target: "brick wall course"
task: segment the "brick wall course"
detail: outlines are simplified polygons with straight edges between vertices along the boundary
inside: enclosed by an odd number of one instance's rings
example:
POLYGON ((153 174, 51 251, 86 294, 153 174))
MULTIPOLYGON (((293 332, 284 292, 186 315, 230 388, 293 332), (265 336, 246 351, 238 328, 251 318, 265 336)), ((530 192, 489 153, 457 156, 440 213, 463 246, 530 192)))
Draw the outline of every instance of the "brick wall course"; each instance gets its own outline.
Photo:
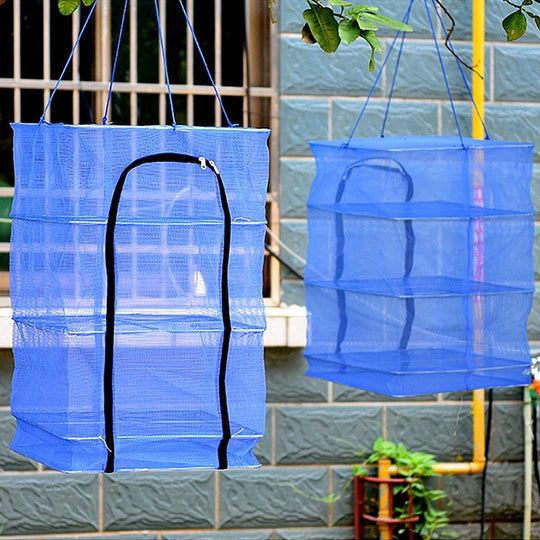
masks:
POLYGON ((540 294, 537 289, 534 294, 533 298, 533 302, 531 312, 529 316, 527 328, 527 334, 530 341, 540 341, 540 294))
POLYGON ((16 422, 8 410, 0 411, 0 471, 34 471, 38 469, 38 463, 9 449, 8 446, 12 441, 15 431, 16 422))
POLYGON ((311 528, 305 528, 301 529, 279 529, 275 531, 275 540, 302 540, 306 539, 313 540, 351 540, 351 528, 321 528, 317 529, 311 528))
POLYGON ((356 461, 355 452, 368 450, 372 444, 383 432, 382 408, 375 406, 366 407, 354 406, 278 406, 276 410, 276 463, 282 464, 352 463, 356 461))
POLYGON ((57 532, 90 532, 98 530, 98 475, 65 475, 54 473, 17 474, 3 473, 0 477, 0 524, 3 534, 41 534, 57 532))
POLYGON ((103 517, 105 530, 156 529, 195 528, 212 528, 214 524, 214 484, 215 474, 210 471, 161 471, 157 472, 133 473, 108 475, 103 478, 103 517))
MULTIPOLYGON (((307 221, 302 219, 294 220, 290 219, 281 221, 280 236, 282 241, 297 254, 305 260, 307 253, 308 240, 307 233, 307 221)), ((302 274, 304 270, 302 263, 296 259, 291 258, 289 261, 292 267, 302 274)), ((282 268, 282 276, 286 278, 292 276, 289 270, 282 268)))
MULTIPOLYGON (((385 131, 385 136, 400 135, 425 135, 432 134, 434 125, 438 125, 439 111, 439 105, 433 102, 416 101, 414 102, 395 102, 391 103, 385 131)), ((332 139, 348 138, 351 134, 353 127, 365 101, 356 99, 333 99, 332 104, 332 139)), ((376 100, 370 101, 361 119, 354 137, 380 137, 388 100, 381 97, 376 100)))
POLYGON ((281 300, 284 304, 289 305, 298 305, 305 306, 305 294, 303 282, 302 282, 295 278, 285 278, 287 279, 282 278, 280 285, 281 300))
POLYGON ((176 532, 168 533, 166 532, 161 535, 161 540, 239 540, 240 538, 243 540, 272 540, 276 537, 272 530, 260 530, 250 531, 246 530, 222 531, 214 531, 196 532, 191 531, 187 532, 176 532))
POLYGON ((301 41, 299 37, 284 36, 280 41, 281 59, 280 90, 283 95, 327 96, 336 95, 348 95, 353 96, 364 95, 369 91, 376 75, 367 71, 367 67, 369 56, 369 47, 361 43, 354 44, 348 47, 340 47, 337 52, 330 56, 325 53, 318 47, 314 47, 301 41))
POLYGON ((412 451, 422 451, 434 454, 439 461, 469 461, 472 457, 472 424, 470 406, 464 405, 442 404, 429 407, 422 405, 399 405, 388 409, 387 437, 392 440, 401 442, 412 451))
MULTIPOLYGON (((488 463, 487 483, 486 518, 490 520, 517 520, 523 518, 523 469, 522 464, 512 463, 488 463)), ((441 477, 442 487, 446 492, 451 503, 449 507, 449 514, 452 520, 461 521, 479 521, 481 513, 481 474, 472 476, 447 476, 441 477)))
POLYGON ((540 73, 540 59, 538 53, 538 47, 521 45, 514 48, 513 44, 498 45, 494 47, 494 61, 496 77, 494 86, 495 92, 494 99, 498 101, 533 102, 538 102, 540 98, 540 89, 537 84, 531 83, 531 73, 540 73))
POLYGON ((312 157, 308 142, 309 140, 328 139, 329 105, 328 100, 324 99, 296 98, 281 99, 281 124, 280 139, 282 156, 301 156, 312 157))
MULTIPOLYGON (((315 164, 313 159, 282 159, 280 163, 280 171, 281 177, 280 187, 281 191, 280 202, 280 209, 282 218, 306 218, 307 213, 306 208, 306 202, 308 195, 310 185, 315 173, 315 164)), ((281 254, 287 256, 286 252, 281 254)))
POLYGON ((329 383, 320 379, 303 376, 308 366, 303 354, 303 349, 268 348, 265 352, 266 366, 267 396, 267 403, 323 403, 328 401, 329 383))
POLYGON ((0 409, 9 407, 11 390, 11 383, 13 367, 13 357, 12 350, 0 349, 0 409))
POLYGON ((219 505, 219 526, 224 529, 237 528, 272 527, 276 525, 293 527, 304 526, 328 526, 328 505, 316 498, 322 499, 328 492, 328 483, 329 469, 324 467, 284 468, 268 467, 254 473, 246 470, 227 471, 220 474, 219 485, 220 500, 219 505), (310 494, 312 498, 299 494, 297 490, 310 494))

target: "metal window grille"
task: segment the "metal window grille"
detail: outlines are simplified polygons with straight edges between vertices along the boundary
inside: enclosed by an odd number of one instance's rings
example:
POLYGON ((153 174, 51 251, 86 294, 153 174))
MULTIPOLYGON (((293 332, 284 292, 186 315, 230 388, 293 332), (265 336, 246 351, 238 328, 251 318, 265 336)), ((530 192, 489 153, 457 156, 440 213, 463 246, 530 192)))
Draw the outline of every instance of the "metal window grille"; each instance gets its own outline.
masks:
MULTIPOLYGON (((272 128, 271 177, 275 177, 277 153, 277 63, 274 30, 263 2, 236 2, 183 0, 232 122, 247 126, 272 128)), ((13 185, 10 122, 37 122, 87 15, 87 8, 80 8, 73 17, 59 15, 56 0, 13 0, 0 6, 0 44, 7 60, 0 65, 0 181, 13 185)), ((114 124, 146 125, 171 123, 171 119, 153 1, 130 0, 108 118, 114 124)), ((101 122, 105 106, 122 11, 117 2, 113 10, 111 0, 100 0, 92 21, 81 41, 45 119, 50 122, 81 123, 101 122)), ((219 105, 187 28, 177 0, 158 0, 177 124, 225 126, 219 105)), ((270 304, 279 302, 279 269, 276 262, 266 257, 264 293, 270 304)), ((8 289, 7 254, 9 250, 9 238, 0 234, 0 292, 8 289), (2 269, 2 256, 7 258, 2 269)), ((269 185, 267 213, 270 227, 278 233, 277 185, 269 185)), ((12 187, 0 187, 0 199, 12 196, 12 187)), ((0 204, 0 229, 7 216, 2 216, 0 204)))

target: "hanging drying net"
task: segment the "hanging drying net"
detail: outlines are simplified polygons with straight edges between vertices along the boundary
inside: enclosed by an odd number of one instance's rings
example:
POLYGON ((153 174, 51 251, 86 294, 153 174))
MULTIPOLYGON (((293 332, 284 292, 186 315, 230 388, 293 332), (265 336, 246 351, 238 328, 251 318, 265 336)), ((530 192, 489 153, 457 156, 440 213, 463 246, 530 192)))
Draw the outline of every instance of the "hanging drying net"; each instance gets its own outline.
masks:
POLYGON ((267 130, 240 128, 72 126, 42 122, 38 124, 14 124, 14 154, 16 178, 11 249, 11 291, 14 321, 15 370, 11 405, 18 424, 11 448, 54 468, 65 471, 124 471, 138 469, 249 467, 259 465, 252 452, 265 430, 265 396, 262 341, 265 322, 261 280, 264 249, 266 188, 268 177, 267 130))
POLYGON ((534 291, 532 255, 534 215, 529 192, 532 169, 532 144, 464 139, 465 148, 458 137, 389 137, 373 139, 356 139, 345 149, 343 140, 311 143, 318 168, 308 201, 309 250, 305 277, 309 330, 306 354, 310 367, 306 374, 386 394, 402 395, 529 384, 530 356, 525 329, 534 291), (475 178, 483 181, 483 202, 475 200, 475 178))
POLYGON ((306 355, 309 367, 307 375, 384 394, 399 396, 530 384, 531 362, 526 330, 534 289, 532 250, 534 237, 534 211, 530 195, 533 158, 533 144, 471 139, 459 136, 387 137, 311 142, 317 172, 308 199, 309 244, 305 277, 308 324, 306 355))

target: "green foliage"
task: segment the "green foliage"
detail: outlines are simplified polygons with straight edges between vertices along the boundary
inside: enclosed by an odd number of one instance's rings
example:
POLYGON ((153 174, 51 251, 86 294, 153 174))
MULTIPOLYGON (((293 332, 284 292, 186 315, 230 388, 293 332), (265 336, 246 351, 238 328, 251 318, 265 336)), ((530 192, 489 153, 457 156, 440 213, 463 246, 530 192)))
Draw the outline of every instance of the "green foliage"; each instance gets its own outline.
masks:
POLYGON ((338 23, 334 17, 334 13, 332 9, 314 4, 313 6, 303 12, 303 17, 315 42, 319 43, 322 50, 328 53, 333 53, 338 47, 340 43, 340 39, 338 29, 338 23))
POLYGON ((402 22, 379 13, 378 7, 363 4, 355 5, 343 0, 328 0, 329 5, 325 5, 321 0, 306 0, 309 7, 303 13, 303 17, 306 23, 302 30, 302 40, 311 44, 317 43, 323 51, 330 54, 336 51, 342 41, 346 46, 362 38, 369 46, 371 50, 368 70, 373 71, 375 65, 374 52, 383 53, 382 48, 376 33, 382 25, 400 31, 409 32, 413 29, 402 22))
POLYGON ((540 0, 522 0, 522 4, 516 4, 510 0, 502 0, 505 2, 515 8, 517 9, 502 20, 502 26, 506 33, 506 37, 508 42, 517 40, 524 35, 528 27, 527 17, 533 20, 538 30, 540 30, 540 16, 529 9, 535 3, 540 4, 540 0))
MULTIPOLYGON (((70 15, 74 13, 78 9, 81 0, 62 0, 58 0, 58 9, 62 15, 70 15)), ((85 6, 89 6, 93 4, 95 0, 82 0, 82 1, 85 6)))
MULTIPOLYGON (((434 503, 446 497, 444 491, 428 489, 425 484, 425 479, 436 475, 433 468, 436 463, 435 456, 422 452, 410 452, 401 444, 383 440, 379 438, 373 443, 373 451, 368 457, 365 463, 374 464, 385 457, 397 466, 398 475, 402 476, 407 479, 411 486, 414 500, 413 514, 420 516, 420 520, 415 523, 414 531, 425 540, 430 540, 437 537, 437 529, 447 526, 449 522, 446 510, 438 509, 434 503)), ((407 502, 394 508, 396 518, 402 519, 408 516, 407 502)), ((408 488, 406 484, 394 486, 394 495, 406 494, 408 488)))
MULTIPOLYGON (((322 498, 314 496, 300 489, 293 483, 286 483, 298 494, 311 500, 328 503, 333 503, 341 499, 347 492, 355 476, 369 476, 373 474, 378 462, 384 458, 389 459, 397 468, 397 474, 407 479, 408 484, 397 484, 393 486, 394 500, 394 517, 401 519, 409 517, 408 508, 408 490, 410 485, 413 496, 413 514, 420 518, 414 525, 414 532, 416 537, 420 537, 424 540, 430 540, 438 538, 439 529, 448 525, 449 521, 446 510, 438 508, 437 502, 447 496, 442 490, 429 489, 425 484, 426 478, 438 475, 434 471, 434 467, 437 463, 433 455, 422 452, 410 452, 405 446, 379 438, 374 443, 371 451, 366 457, 366 452, 358 452, 354 455, 363 459, 363 463, 354 465, 351 477, 343 486, 339 493, 332 493, 322 498)), ((394 531, 400 537, 409 530, 403 529, 394 531)), ((377 501, 371 498, 368 503, 377 505, 377 501)), ((452 534, 445 534, 446 538, 452 534)))

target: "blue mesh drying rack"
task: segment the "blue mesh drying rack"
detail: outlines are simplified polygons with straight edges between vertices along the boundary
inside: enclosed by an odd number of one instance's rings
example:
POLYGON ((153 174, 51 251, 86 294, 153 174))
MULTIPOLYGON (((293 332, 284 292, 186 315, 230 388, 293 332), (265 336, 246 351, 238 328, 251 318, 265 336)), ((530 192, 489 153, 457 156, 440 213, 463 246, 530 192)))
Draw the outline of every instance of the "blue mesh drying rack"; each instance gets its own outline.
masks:
POLYGON ((258 467, 253 450, 265 430, 265 394, 262 341, 265 322, 261 280, 264 251, 266 189, 268 177, 268 130, 233 127, 224 128, 176 126, 172 108, 173 126, 129 127, 106 125, 106 111, 102 125, 47 124, 14 124, 15 195, 12 213, 11 288, 14 324, 13 346, 15 363, 11 407, 18 424, 11 448, 58 470, 111 472, 147 469, 258 467))
MULTIPOLYGON (((530 195, 534 145, 521 143, 463 138, 455 114, 458 136, 388 137, 384 135, 388 107, 381 137, 312 142, 311 148, 316 161, 316 174, 308 199, 309 245, 305 277, 308 330, 306 356, 309 366, 307 375, 393 396, 402 396, 529 384, 531 362, 526 330, 534 289, 532 250, 534 235, 534 211, 530 195)), ((370 94, 354 128, 353 134, 369 100, 370 94)), ((427 1, 425 5, 431 23, 427 1)))

